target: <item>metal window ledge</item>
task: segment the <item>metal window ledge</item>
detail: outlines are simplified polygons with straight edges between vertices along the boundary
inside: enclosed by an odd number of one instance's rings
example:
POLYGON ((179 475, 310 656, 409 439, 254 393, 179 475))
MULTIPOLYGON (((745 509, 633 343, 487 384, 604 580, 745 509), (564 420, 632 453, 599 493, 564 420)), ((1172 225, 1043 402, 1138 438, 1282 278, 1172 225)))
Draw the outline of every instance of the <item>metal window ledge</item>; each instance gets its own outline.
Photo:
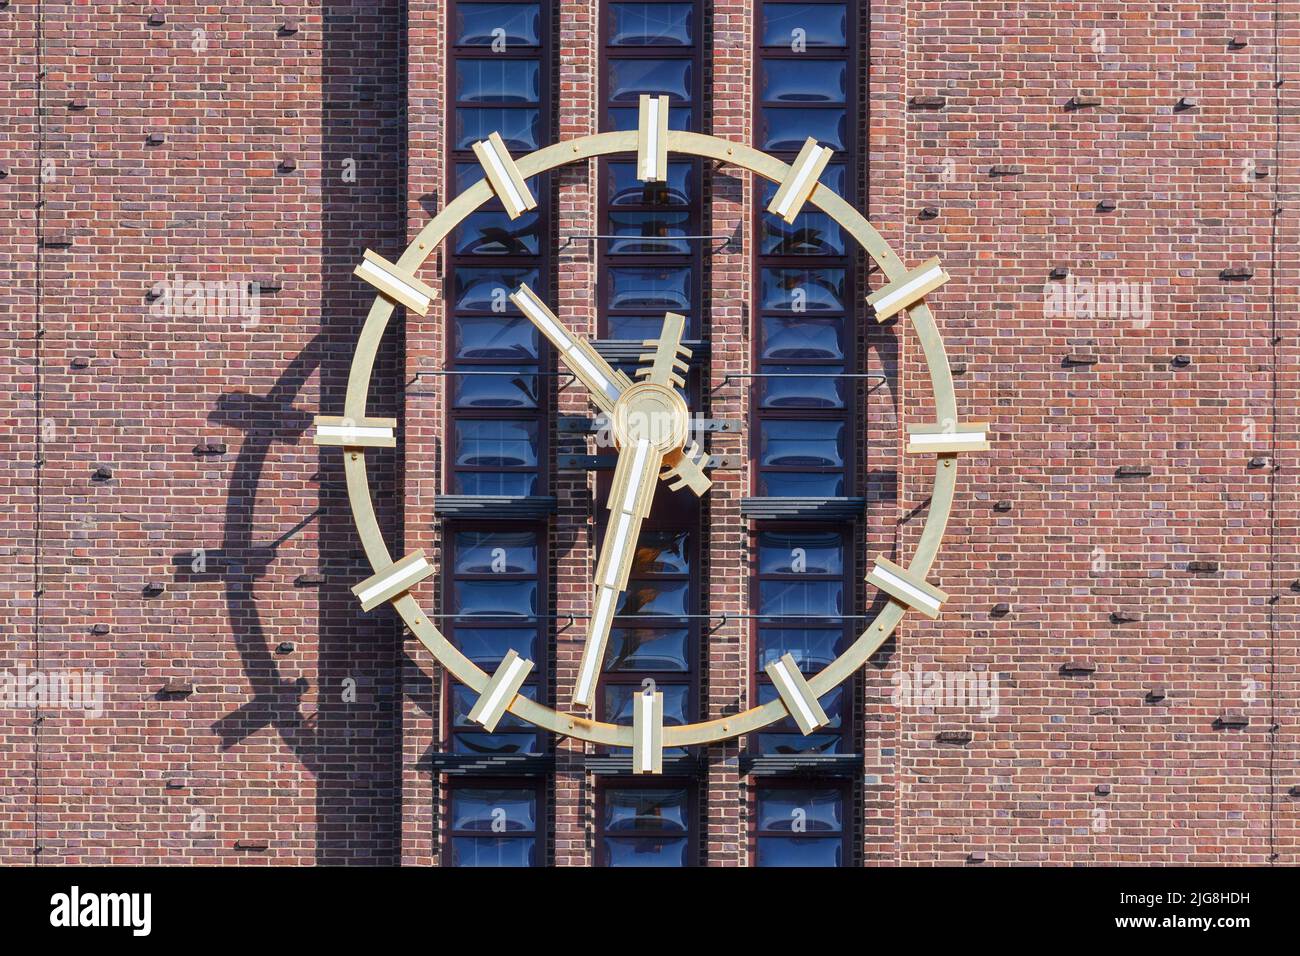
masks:
POLYGON ((866 505, 866 497, 770 497, 758 498, 741 498, 741 513, 745 518, 768 520, 800 520, 815 521, 838 520, 858 520, 863 516, 866 505))
POLYGON ((820 777, 855 778, 862 773, 864 765, 863 754, 780 754, 776 755, 740 755, 739 764, 741 774, 756 777, 820 777))
POLYGON ((526 497, 459 495, 440 495, 435 498, 435 515, 441 518, 502 519, 516 519, 533 520, 545 518, 555 513, 557 509, 556 498, 547 496, 530 496, 526 497))
POLYGON ((541 776, 554 770, 554 754, 527 754, 523 753, 488 755, 438 752, 429 755, 429 763, 434 772, 455 776, 541 776))
MULTIPOLYGON (((632 756, 628 755, 597 755, 587 756, 584 761, 584 770, 597 776, 632 775, 632 756)), ((698 756, 690 754, 683 755, 663 756, 661 777, 702 775, 706 769, 706 763, 698 756)))

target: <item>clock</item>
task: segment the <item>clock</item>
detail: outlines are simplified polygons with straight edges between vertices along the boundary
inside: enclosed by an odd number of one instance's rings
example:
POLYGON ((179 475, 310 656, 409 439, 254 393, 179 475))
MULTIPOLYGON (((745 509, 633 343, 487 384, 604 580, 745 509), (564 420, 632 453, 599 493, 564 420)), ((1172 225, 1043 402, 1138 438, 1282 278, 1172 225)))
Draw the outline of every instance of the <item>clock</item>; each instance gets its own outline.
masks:
POLYGON ((668 129, 668 97, 641 96, 637 129, 597 134, 554 144, 515 159, 496 132, 473 146, 484 176, 449 202, 394 262, 367 249, 354 274, 377 291, 356 345, 341 416, 317 416, 313 441, 342 449, 350 508, 373 574, 352 588, 364 611, 388 603, 436 660, 477 697, 468 718, 490 733, 507 713, 558 735, 631 750, 633 773, 661 773, 663 749, 703 744, 753 732, 788 719, 806 736, 828 723, 819 700, 861 667, 910 612, 937 618, 948 595, 926 579, 938 552, 955 493, 959 455, 988 449, 987 425, 960 421, 944 346, 925 297, 949 278, 936 258, 909 269, 861 213, 819 180, 833 152, 810 138, 790 165, 746 145, 703 134, 668 129), (542 334, 595 407, 607 416, 618 456, 608 499, 609 523, 594 572, 582 657, 574 685, 557 687, 557 710, 520 693, 535 664, 512 649, 491 674, 479 667, 441 633, 417 597, 417 586, 436 571, 421 550, 394 558, 380 532, 367 478, 366 457, 397 445, 396 420, 368 416, 367 401, 378 346, 397 305, 427 315, 438 293, 418 273, 455 226, 494 196, 512 219, 538 207, 527 180, 560 166, 618 154, 635 154, 636 177, 649 184, 666 180, 669 155, 697 157, 748 170, 778 185, 767 211, 790 223, 808 205, 829 216, 866 251, 886 280, 866 299, 877 322, 905 316, 921 344, 932 388, 936 421, 908 427, 906 453, 933 457, 934 481, 925 526, 906 566, 876 557, 865 580, 888 597, 879 612, 829 665, 806 679, 789 653, 769 662, 765 670, 777 693, 769 701, 741 712, 701 722, 665 726, 663 696, 651 686, 634 696, 631 723, 615 724, 591 718, 611 623, 628 578, 640 526, 649 513, 660 481, 702 497, 710 493, 709 457, 689 438, 691 411, 681 389, 690 351, 682 343, 684 317, 665 313, 657 337, 648 339, 633 376, 613 368, 587 339, 567 328, 537 292, 521 283, 509 300, 542 334))

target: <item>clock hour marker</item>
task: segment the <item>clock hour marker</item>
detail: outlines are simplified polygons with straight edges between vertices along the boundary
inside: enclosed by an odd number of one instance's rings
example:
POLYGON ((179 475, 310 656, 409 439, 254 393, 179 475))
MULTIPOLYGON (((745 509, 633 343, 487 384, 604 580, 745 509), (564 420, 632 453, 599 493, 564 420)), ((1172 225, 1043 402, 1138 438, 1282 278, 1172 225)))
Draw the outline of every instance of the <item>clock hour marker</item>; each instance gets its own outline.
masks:
POLYGON ((667 151, 669 100, 667 95, 653 96, 642 94, 639 99, 639 111, 637 145, 637 174, 639 179, 645 182, 664 182, 667 177, 667 151))
POLYGON ((812 689, 801 673, 792 655, 787 653, 778 660, 770 662, 765 669, 780 697, 802 733, 807 735, 830 722, 812 689))
POLYGON ((480 141, 473 144, 473 149, 484 169, 487 180, 502 203, 509 218, 516 219, 525 212, 537 208, 537 203, 499 134, 492 131, 487 141, 480 141))
POLYGON ((368 611, 398 595, 405 593, 420 581, 434 573, 434 568, 427 560, 422 550, 417 550, 353 587, 352 592, 361 602, 363 611, 368 611))
POLYGON ((831 148, 820 146, 811 136, 806 141, 768 207, 767 211, 781 217, 788 223, 793 223, 807 200, 818 184, 818 180, 834 152, 831 148))
POLYGON ((517 694, 523 682, 534 667, 534 663, 519 656, 514 650, 509 650, 468 715, 470 720, 478 723, 490 732, 494 731, 499 721, 517 694))
POLYGON ((395 433, 396 418, 367 418, 355 419, 331 416, 317 416, 315 420, 315 432, 312 442, 318 446, 369 447, 396 447, 395 433))
POLYGON ((987 451, 990 447, 987 434, 987 423, 965 423, 954 425, 912 425, 908 427, 909 442, 906 449, 907 453, 945 453, 987 451))
POLYGON ((875 561, 875 566, 865 579, 868 583, 884 591, 897 600, 919 611, 932 619, 938 617, 942 605, 948 598, 947 594, 898 565, 879 556, 875 561))
POLYGON ((877 321, 883 321, 917 302, 930 292, 947 282, 950 278, 942 268, 936 256, 899 279, 889 283, 867 297, 867 302, 873 307, 877 321))
POLYGON ((432 300, 437 296, 435 290, 417 278, 410 272, 392 263, 370 250, 366 250, 362 262, 354 269, 354 274, 376 288, 381 294, 421 315, 427 315, 432 300))
POLYGON ((662 774, 664 696, 662 692, 637 692, 633 699, 633 774, 662 774))

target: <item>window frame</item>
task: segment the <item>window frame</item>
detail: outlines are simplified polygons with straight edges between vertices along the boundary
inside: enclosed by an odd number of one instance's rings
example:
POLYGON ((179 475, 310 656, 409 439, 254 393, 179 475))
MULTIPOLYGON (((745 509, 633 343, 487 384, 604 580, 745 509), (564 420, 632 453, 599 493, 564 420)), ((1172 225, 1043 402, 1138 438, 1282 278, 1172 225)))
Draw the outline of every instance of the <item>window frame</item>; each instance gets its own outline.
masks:
POLYGON ((804 779, 781 777, 762 780, 749 788, 747 811, 749 821, 747 847, 750 866, 759 868, 759 841, 767 837, 778 837, 802 840, 824 839, 834 834, 801 834, 759 830, 759 799, 762 791, 822 790, 837 793, 840 799, 841 819, 840 839, 841 843, 841 861, 838 868, 848 868, 853 866, 853 833, 855 828, 852 802, 854 789, 850 781, 821 778, 808 778, 804 779))
POLYGON ((476 789, 512 789, 532 792, 535 800, 535 829, 529 834, 520 834, 509 838, 523 839, 530 834, 534 841, 536 861, 530 868, 543 868, 547 866, 549 845, 550 825, 549 808, 546 801, 548 788, 543 777, 450 777, 444 789, 445 812, 443 818, 447 824, 442 828, 441 865, 450 868, 456 868, 454 862, 454 839, 459 838, 480 838, 486 835, 480 832, 459 831, 454 828, 453 802, 457 791, 476 789))
POLYGON ((681 777, 652 777, 618 776, 599 781, 595 789, 595 819, 592 862, 594 867, 599 868, 606 866, 602 863, 607 835, 604 819, 609 790, 684 790, 686 795, 685 818, 686 822, 687 860, 685 868, 701 867, 701 826, 698 818, 699 802, 698 788, 695 780, 681 777))

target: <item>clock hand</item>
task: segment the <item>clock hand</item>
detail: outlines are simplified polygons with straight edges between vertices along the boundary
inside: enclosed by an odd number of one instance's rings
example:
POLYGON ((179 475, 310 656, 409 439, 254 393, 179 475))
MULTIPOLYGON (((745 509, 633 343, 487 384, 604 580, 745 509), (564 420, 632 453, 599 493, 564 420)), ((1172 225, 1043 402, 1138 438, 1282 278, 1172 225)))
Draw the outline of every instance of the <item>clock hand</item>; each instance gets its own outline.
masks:
POLYGON ((627 584, 642 522, 649 512, 656 486, 653 479, 660 467, 663 455, 648 438, 641 437, 620 449, 607 506, 611 514, 596 570, 597 589, 573 700, 576 706, 592 707, 616 603, 627 584))
POLYGON ((612 413, 616 402, 624 390, 632 384, 625 374, 614 369, 601 357, 586 339, 569 331, 554 314, 525 283, 509 297, 526 317, 536 325, 558 350, 563 361, 590 392, 593 402, 607 414, 612 413))
POLYGON ((636 377, 660 385, 684 388, 684 380, 677 372, 687 372, 688 366, 684 360, 692 355, 691 350, 680 344, 686 317, 669 311, 665 316, 660 337, 643 341, 643 346, 655 348, 654 352, 644 353, 639 357, 640 361, 653 363, 637 370, 636 377))

